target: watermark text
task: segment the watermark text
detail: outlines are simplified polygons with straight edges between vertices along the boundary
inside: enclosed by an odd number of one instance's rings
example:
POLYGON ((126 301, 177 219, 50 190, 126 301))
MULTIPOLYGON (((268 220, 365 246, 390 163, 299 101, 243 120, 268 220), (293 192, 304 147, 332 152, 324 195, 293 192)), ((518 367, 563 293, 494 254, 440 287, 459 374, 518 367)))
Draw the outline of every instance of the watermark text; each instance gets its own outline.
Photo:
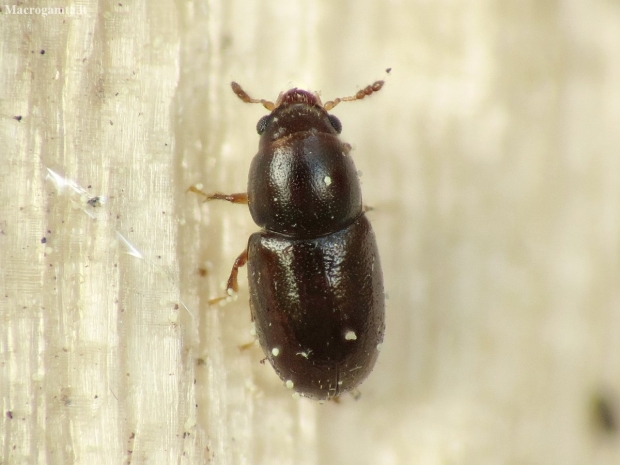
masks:
POLYGON ((86 9, 83 5, 63 7, 28 7, 13 5, 6 5, 2 8, 2 12, 6 14, 17 15, 38 15, 42 16, 55 15, 86 15, 86 9))

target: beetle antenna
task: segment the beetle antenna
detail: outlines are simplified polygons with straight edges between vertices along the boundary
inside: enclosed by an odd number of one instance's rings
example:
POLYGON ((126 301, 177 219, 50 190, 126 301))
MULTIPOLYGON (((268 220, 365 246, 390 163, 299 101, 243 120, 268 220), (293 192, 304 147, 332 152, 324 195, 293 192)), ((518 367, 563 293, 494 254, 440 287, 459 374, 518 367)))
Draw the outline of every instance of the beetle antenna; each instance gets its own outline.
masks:
POLYGON ((249 96, 242 88, 239 84, 233 81, 231 83, 231 87, 234 93, 243 101, 247 103, 259 103, 263 105, 267 110, 272 111, 276 108, 273 102, 262 99, 254 99, 249 96))
MULTIPOLYGON (((358 91, 355 95, 339 98, 334 99, 333 101, 329 101, 324 104, 323 108, 327 111, 331 110, 341 102, 346 101, 351 101, 360 100, 367 96, 379 91, 384 85, 385 81, 379 80, 358 91)), ((389 74, 391 72, 391 68, 387 68, 385 73, 389 74)))

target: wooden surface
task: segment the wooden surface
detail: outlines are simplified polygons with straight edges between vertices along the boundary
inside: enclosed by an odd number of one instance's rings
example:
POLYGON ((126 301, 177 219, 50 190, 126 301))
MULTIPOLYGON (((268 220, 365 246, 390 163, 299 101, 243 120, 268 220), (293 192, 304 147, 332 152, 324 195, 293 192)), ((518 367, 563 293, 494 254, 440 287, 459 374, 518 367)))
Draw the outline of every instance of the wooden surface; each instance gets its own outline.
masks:
POLYGON ((607 0, 560 2, 425 2, 212 0, 189 2, 82 3, 86 11, 72 15, 11 14, 3 4, 0 16, 0 271, 0 463, 299 464, 620 464, 620 102, 620 3, 607 0), (383 91, 361 102, 343 103, 332 112, 344 123, 342 137, 351 144, 382 257, 388 301, 387 337, 376 369, 362 387, 360 399, 322 405, 292 398, 255 347, 239 348, 252 342, 245 271, 238 300, 221 307, 206 304, 219 294, 235 258, 255 228, 246 208, 221 202, 206 205, 185 190, 197 182, 207 191, 242 192, 258 139, 254 126, 266 110, 240 102, 228 87, 234 78, 255 98, 275 99, 280 91, 296 86, 321 91, 324 100, 350 94, 384 75, 386 67, 394 68, 383 91))

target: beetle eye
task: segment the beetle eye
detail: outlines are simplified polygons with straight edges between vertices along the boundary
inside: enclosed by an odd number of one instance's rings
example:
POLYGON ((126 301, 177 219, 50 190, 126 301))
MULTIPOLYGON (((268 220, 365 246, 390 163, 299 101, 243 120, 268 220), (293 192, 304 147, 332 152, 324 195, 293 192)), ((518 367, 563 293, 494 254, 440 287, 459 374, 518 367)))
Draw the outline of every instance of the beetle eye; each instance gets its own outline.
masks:
POLYGON ((265 132, 269 119, 270 115, 266 115, 262 117, 261 117, 258 122, 256 128, 257 131, 259 135, 261 135, 265 132))
POLYGON ((342 125, 340 121, 336 116, 330 114, 329 113, 328 118, 332 126, 337 133, 340 134, 342 129, 342 125))

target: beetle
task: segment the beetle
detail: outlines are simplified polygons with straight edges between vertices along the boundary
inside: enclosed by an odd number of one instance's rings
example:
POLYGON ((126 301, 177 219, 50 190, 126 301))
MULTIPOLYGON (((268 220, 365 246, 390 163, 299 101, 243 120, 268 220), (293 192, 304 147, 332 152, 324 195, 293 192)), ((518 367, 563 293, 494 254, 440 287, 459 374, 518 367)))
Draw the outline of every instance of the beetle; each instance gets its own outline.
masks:
POLYGON ((374 367, 383 340, 385 325, 384 292, 382 273, 375 236, 365 213, 358 174, 350 154, 351 146, 338 138, 342 128, 339 119, 328 112, 341 102, 359 100, 381 89, 385 81, 377 81, 353 95, 323 103, 318 94, 296 88, 281 93, 275 102, 252 98, 235 82, 230 83, 234 93, 245 103, 261 103, 270 113, 258 120, 259 148, 250 165, 247 193, 209 195, 194 187, 189 190, 206 196, 206 200, 224 200, 248 205, 253 220, 262 229, 250 236, 247 247, 235 260, 227 285, 228 295, 238 290, 238 270, 247 263, 251 313, 259 342, 267 358, 285 385, 299 395, 319 400, 331 399, 354 389, 364 381, 374 367))

